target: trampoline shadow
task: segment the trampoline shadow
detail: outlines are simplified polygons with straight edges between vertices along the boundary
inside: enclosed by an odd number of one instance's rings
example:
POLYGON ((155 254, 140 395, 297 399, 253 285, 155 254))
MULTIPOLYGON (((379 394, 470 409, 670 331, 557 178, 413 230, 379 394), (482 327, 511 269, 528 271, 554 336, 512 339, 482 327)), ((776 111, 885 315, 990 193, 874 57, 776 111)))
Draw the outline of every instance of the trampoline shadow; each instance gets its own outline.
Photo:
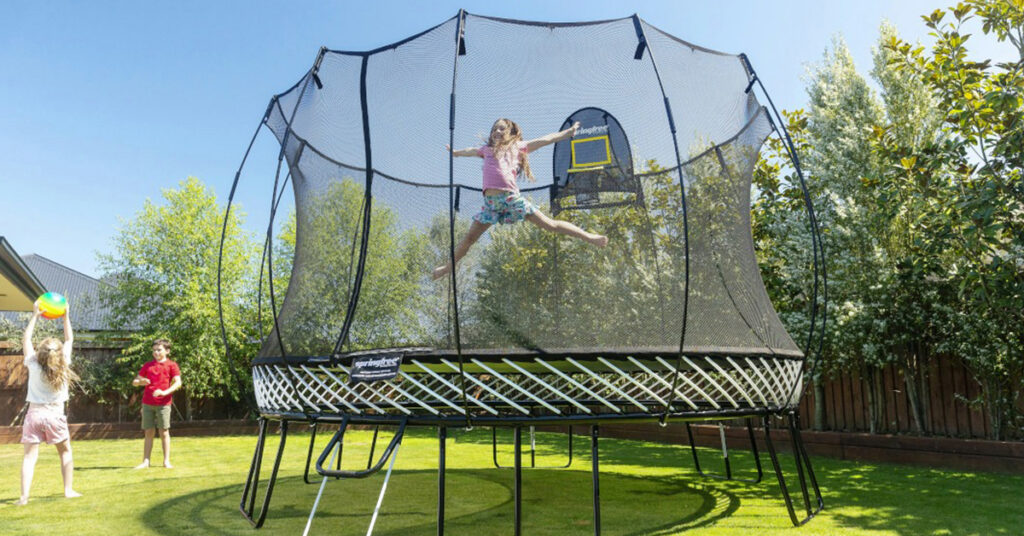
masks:
MULTIPOLYGON (((601 474, 601 522, 603 534, 662 536, 710 524, 737 511, 740 499, 722 490, 686 482, 678 478, 650 477, 642 478, 613 474, 601 474)), ((534 535, 593 534, 591 476, 587 471, 536 469, 523 476, 523 533, 534 535)), ((483 526, 492 534, 512 533, 512 472, 494 469, 448 470, 446 482, 445 535, 480 534, 483 526)), ((242 484, 201 490, 164 501, 139 514, 157 532, 217 535, 254 534, 238 510, 242 484)), ((436 535, 437 472, 433 470, 396 471, 389 484, 374 535, 436 535)), ((370 478, 328 482, 310 534, 365 534, 383 480, 370 478)), ((305 485, 300 476, 278 478, 264 530, 269 533, 302 533, 320 485, 305 485)))

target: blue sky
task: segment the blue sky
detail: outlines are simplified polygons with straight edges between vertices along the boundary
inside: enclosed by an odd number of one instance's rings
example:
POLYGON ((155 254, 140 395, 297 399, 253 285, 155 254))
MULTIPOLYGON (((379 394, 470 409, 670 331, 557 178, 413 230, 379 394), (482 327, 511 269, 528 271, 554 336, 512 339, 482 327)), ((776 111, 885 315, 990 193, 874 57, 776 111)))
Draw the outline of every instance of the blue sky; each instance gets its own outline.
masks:
MULTIPOLYGON (((320 46, 350 50, 369 49, 401 39, 448 19, 462 7, 473 13, 530 20, 571 21, 616 18, 637 13, 649 23, 697 45, 733 53, 746 52, 779 107, 789 109, 806 106, 804 80, 807 66, 820 60, 833 35, 844 36, 861 71, 866 75, 882 18, 891 20, 905 39, 929 42, 920 15, 947 4, 921 1, 860 0, 856 2, 651 1, 629 2, 560 0, 479 2, 373 0, 361 2, 265 1, 90 2, 13 0, 6 2, 0 28, 0 190, 4 211, 0 231, 20 254, 37 253, 89 275, 98 276, 96 252, 110 252, 120 225, 139 211, 147 198, 159 201, 162 189, 173 188, 189 175, 200 178, 225 201, 237 166, 271 96, 290 87, 310 67, 320 46)), ((249 229, 265 226, 266 184, 242 184, 237 199, 249 215, 249 229)), ((269 176, 245 180, 271 180, 276 153, 265 130, 251 165, 269 170, 269 176)), ((972 40, 973 49, 994 58, 1005 48, 972 40)))

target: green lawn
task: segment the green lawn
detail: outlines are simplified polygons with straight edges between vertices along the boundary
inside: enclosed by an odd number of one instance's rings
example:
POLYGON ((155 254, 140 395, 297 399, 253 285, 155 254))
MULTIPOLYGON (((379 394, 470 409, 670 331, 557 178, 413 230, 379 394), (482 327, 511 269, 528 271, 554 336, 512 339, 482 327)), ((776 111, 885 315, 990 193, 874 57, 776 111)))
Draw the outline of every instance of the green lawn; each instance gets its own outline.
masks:
MULTIPOLYGON (((875 465, 814 458, 815 468, 825 496, 826 510, 804 527, 792 528, 773 473, 758 485, 702 479, 695 474, 687 448, 622 440, 601 439, 602 528, 604 534, 677 534, 838 535, 1024 534, 1024 476, 936 470, 896 465, 875 465)), ((174 469, 131 470, 139 462, 142 440, 103 440, 74 442, 76 489, 85 495, 79 499, 63 499, 55 449, 46 446, 39 458, 31 503, 16 508, 22 446, 0 444, 0 534, 151 535, 193 534, 198 535, 255 534, 237 508, 256 437, 173 438, 174 469)), ((449 431, 446 534, 512 534, 512 471, 492 468, 489 430, 479 429, 472 432, 449 431)), ((571 469, 524 469, 523 534, 592 534, 589 438, 576 436, 576 459, 571 469)), ((402 444, 375 533, 382 535, 435 535, 437 442, 434 430, 413 430, 402 444)), ((319 486, 301 482, 309 435, 293 434, 289 439, 264 534, 301 534, 319 486)), ((310 534, 365 534, 384 472, 363 480, 329 481, 310 534)), ((563 436, 538 434, 538 465, 564 464, 566 447, 563 436)), ((371 433, 352 431, 347 436, 345 467, 365 466, 371 433)), ((732 465, 740 471, 754 466, 749 452, 735 451, 732 465)), ((715 469, 719 460, 714 450, 703 450, 706 469, 715 469)), ((510 433, 506 432, 502 463, 511 465, 510 433)), ((267 446, 267 465, 276 447, 276 436, 267 446)), ((322 446, 328 438, 322 433, 317 442, 322 446)), ((789 455, 782 458, 792 472, 789 455)))

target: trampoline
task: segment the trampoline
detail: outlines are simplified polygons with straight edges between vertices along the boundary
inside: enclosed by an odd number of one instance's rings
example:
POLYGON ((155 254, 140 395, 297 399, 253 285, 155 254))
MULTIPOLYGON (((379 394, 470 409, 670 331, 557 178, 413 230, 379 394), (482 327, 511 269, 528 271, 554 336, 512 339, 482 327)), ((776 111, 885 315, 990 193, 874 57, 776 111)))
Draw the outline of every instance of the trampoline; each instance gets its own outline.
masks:
MULTIPOLYGON (((461 11, 451 19, 397 43, 366 52, 321 49, 311 67, 292 88, 272 98, 253 139, 266 127, 280 143, 257 304, 272 326, 250 363, 260 431, 240 508, 257 528, 266 520, 290 422, 313 426, 306 465, 309 484, 317 427, 326 422, 339 428, 315 459, 322 489, 333 478, 363 478, 387 467, 378 509, 406 428, 411 426, 436 427, 440 444, 438 532, 444 532, 445 441, 448 427, 508 427, 514 436, 514 533, 521 532, 522 429, 561 424, 571 426, 589 426, 594 488, 594 531, 600 533, 598 426, 604 423, 646 421, 667 425, 745 419, 756 456, 752 420, 759 420, 792 523, 804 524, 824 506, 801 436, 797 411, 809 351, 819 347, 824 331, 824 271, 818 225, 805 187, 807 222, 813 236, 810 329, 802 348, 790 337, 771 303, 758 268, 751 231, 751 177, 762 143, 773 134, 781 137, 803 186, 797 155, 780 118, 746 56, 721 53, 687 43, 634 16, 597 22, 545 23, 494 18, 461 11), (522 223, 493 226, 447 276, 433 281, 430 270, 455 258, 455 246, 483 202, 478 158, 455 158, 442 147, 480 146, 492 122, 504 116, 519 123, 527 140, 580 123, 575 135, 528 155, 537 182, 517 179, 523 195, 547 214, 609 236, 608 246, 599 248, 522 223), (345 431, 354 424, 394 428, 392 440, 362 468, 341 470, 340 457, 345 431), (786 420, 805 512, 797 515, 768 430, 774 418, 786 420), (294 200, 294 251, 284 255, 273 244, 288 190, 294 200), (264 480, 262 467, 269 422, 279 422, 279 448, 269 476, 264 480), (260 482, 266 484, 260 509, 256 505, 260 482)), ((247 150, 232 187, 229 212, 248 154, 247 150)), ((307 531, 313 522, 320 494, 311 509, 307 531)))

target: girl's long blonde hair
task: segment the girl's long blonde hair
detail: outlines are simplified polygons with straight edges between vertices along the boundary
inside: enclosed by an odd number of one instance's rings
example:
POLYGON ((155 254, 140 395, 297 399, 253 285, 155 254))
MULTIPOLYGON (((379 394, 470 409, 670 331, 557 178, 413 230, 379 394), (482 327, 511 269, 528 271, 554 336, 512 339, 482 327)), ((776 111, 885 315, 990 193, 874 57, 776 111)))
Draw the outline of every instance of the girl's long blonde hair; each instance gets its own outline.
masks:
MULTIPOLYGON (((512 150, 517 144, 523 140, 521 130, 518 124, 511 120, 506 118, 499 118, 494 124, 491 130, 492 134, 488 138, 488 143, 496 157, 501 153, 512 150), (508 126, 502 139, 495 140, 493 136, 494 127, 503 121, 508 126)), ((534 182, 535 178, 530 167, 528 155, 525 151, 519 151, 519 157, 520 169, 530 182, 534 182)))
POLYGON ((37 350, 37 361, 43 372, 45 382, 55 389, 60 389, 74 381, 78 380, 78 376, 72 371, 63 354, 63 343, 57 339, 50 337, 43 340, 37 350))

